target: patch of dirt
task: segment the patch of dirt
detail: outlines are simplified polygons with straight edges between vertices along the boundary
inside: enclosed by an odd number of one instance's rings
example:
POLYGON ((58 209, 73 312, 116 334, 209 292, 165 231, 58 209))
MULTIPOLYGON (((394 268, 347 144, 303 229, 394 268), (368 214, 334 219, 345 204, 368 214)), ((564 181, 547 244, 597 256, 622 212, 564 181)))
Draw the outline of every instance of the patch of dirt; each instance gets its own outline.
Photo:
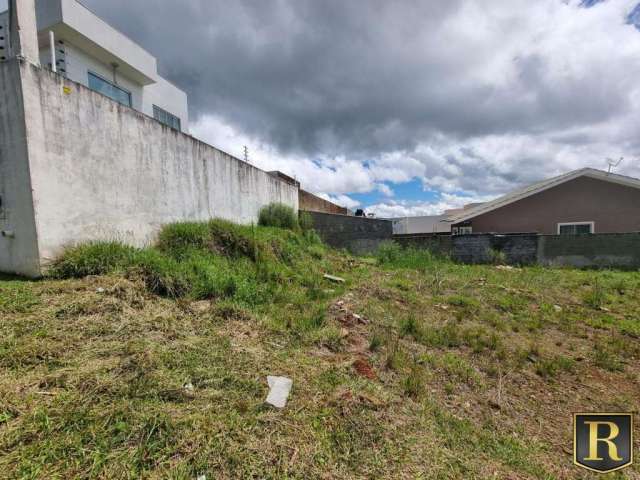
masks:
POLYGON ((360 358, 354 361, 353 366, 354 370, 361 376, 367 378, 371 380, 377 380, 377 375, 375 371, 369 362, 366 358, 360 358))

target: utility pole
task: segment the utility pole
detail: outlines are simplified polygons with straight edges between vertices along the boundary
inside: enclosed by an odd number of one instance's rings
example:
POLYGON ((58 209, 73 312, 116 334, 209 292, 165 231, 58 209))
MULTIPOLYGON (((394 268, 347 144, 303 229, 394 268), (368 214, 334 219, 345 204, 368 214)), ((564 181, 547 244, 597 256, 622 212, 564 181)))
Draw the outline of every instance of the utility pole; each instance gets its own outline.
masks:
POLYGON ((247 146, 245 145, 243 148, 244 157, 244 161, 247 163, 249 163, 249 151, 247 146))

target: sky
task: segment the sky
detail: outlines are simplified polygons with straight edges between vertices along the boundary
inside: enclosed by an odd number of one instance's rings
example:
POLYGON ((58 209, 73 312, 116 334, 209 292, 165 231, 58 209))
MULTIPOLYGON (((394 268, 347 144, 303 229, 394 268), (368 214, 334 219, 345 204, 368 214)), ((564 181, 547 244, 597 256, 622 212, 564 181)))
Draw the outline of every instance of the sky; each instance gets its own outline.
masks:
POLYGON ((84 4, 158 57, 161 73, 190 94, 191 134, 240 158, 247 144, 251 163, 268 170, 278 169, 298 179, 304 188, 352 208, 363 208, 380 216, 429 215, 470 202, 487 200, 524 184, 582 167, 607 168, 606 158, 626 158, 615 171, 640 178, 640 7, 637 0, 454 0, 439 1, 332 0, 82 0, 84 4))

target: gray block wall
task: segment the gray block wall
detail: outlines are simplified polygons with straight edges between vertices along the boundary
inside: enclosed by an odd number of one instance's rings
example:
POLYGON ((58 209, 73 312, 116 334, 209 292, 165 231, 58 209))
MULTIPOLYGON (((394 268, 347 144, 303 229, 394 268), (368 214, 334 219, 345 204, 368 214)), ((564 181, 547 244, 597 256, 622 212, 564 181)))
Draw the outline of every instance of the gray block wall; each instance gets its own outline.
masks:
POLYGON ((419 234, 396 234, 392 237, 394 241, 403 247, 408 248, 412 247, 415 248, 425 249, 436 255, 451 256, 452 252, 453 244, 451 235, 419 234))
POLYGON ((511 234, 512 235, 481 234, 453 236, 417 235, 394 235, 394 240, 402 246, 427 249, 433 252, 450 256, 455 261, 472 264, 491 263, 493 260, 491 251, 502 252, 506 263, 512 265, 526 265, 537 264, 549 266, 566 266, 596 268, 608 267, 615 268, 640 268, 640 233, 627 233, 621 234, 565 235, 511 234))
POLYGON ((566 265, 580 267, 609 267, 640 268, 640 233, 629 233, 625 234, 603 234, 570 236, 548 235, 539 236, 539 262, 544 265, 566 265))
POLYGON ((392 222, 388 220, 374 219, 369 218, 316 212, 308 212, 313 221, 314 228, 324 242, 335 248, 344 248, 355 254, 369 254, 375 252, 381 242, 393 239, 393 229, 392 222))

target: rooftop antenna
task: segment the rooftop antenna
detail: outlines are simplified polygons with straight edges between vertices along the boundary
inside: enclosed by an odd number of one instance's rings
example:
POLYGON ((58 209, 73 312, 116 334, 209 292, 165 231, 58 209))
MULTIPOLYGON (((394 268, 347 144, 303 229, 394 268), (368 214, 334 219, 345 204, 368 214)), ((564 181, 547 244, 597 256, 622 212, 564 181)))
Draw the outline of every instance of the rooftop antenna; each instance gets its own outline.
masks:
POLYGON ((624 157, 620 157, 619 161, 618 159, 617 161, 610 158, 607 158, 607 162, 609 166, 608 169, 608 174, 612 173, 612 169, 618 166, 624 159, 624 157))
POLYGON ((246 145, 243 147, 244 161, 247 163, 249 163, 249 151, 247 146, 246 145))

